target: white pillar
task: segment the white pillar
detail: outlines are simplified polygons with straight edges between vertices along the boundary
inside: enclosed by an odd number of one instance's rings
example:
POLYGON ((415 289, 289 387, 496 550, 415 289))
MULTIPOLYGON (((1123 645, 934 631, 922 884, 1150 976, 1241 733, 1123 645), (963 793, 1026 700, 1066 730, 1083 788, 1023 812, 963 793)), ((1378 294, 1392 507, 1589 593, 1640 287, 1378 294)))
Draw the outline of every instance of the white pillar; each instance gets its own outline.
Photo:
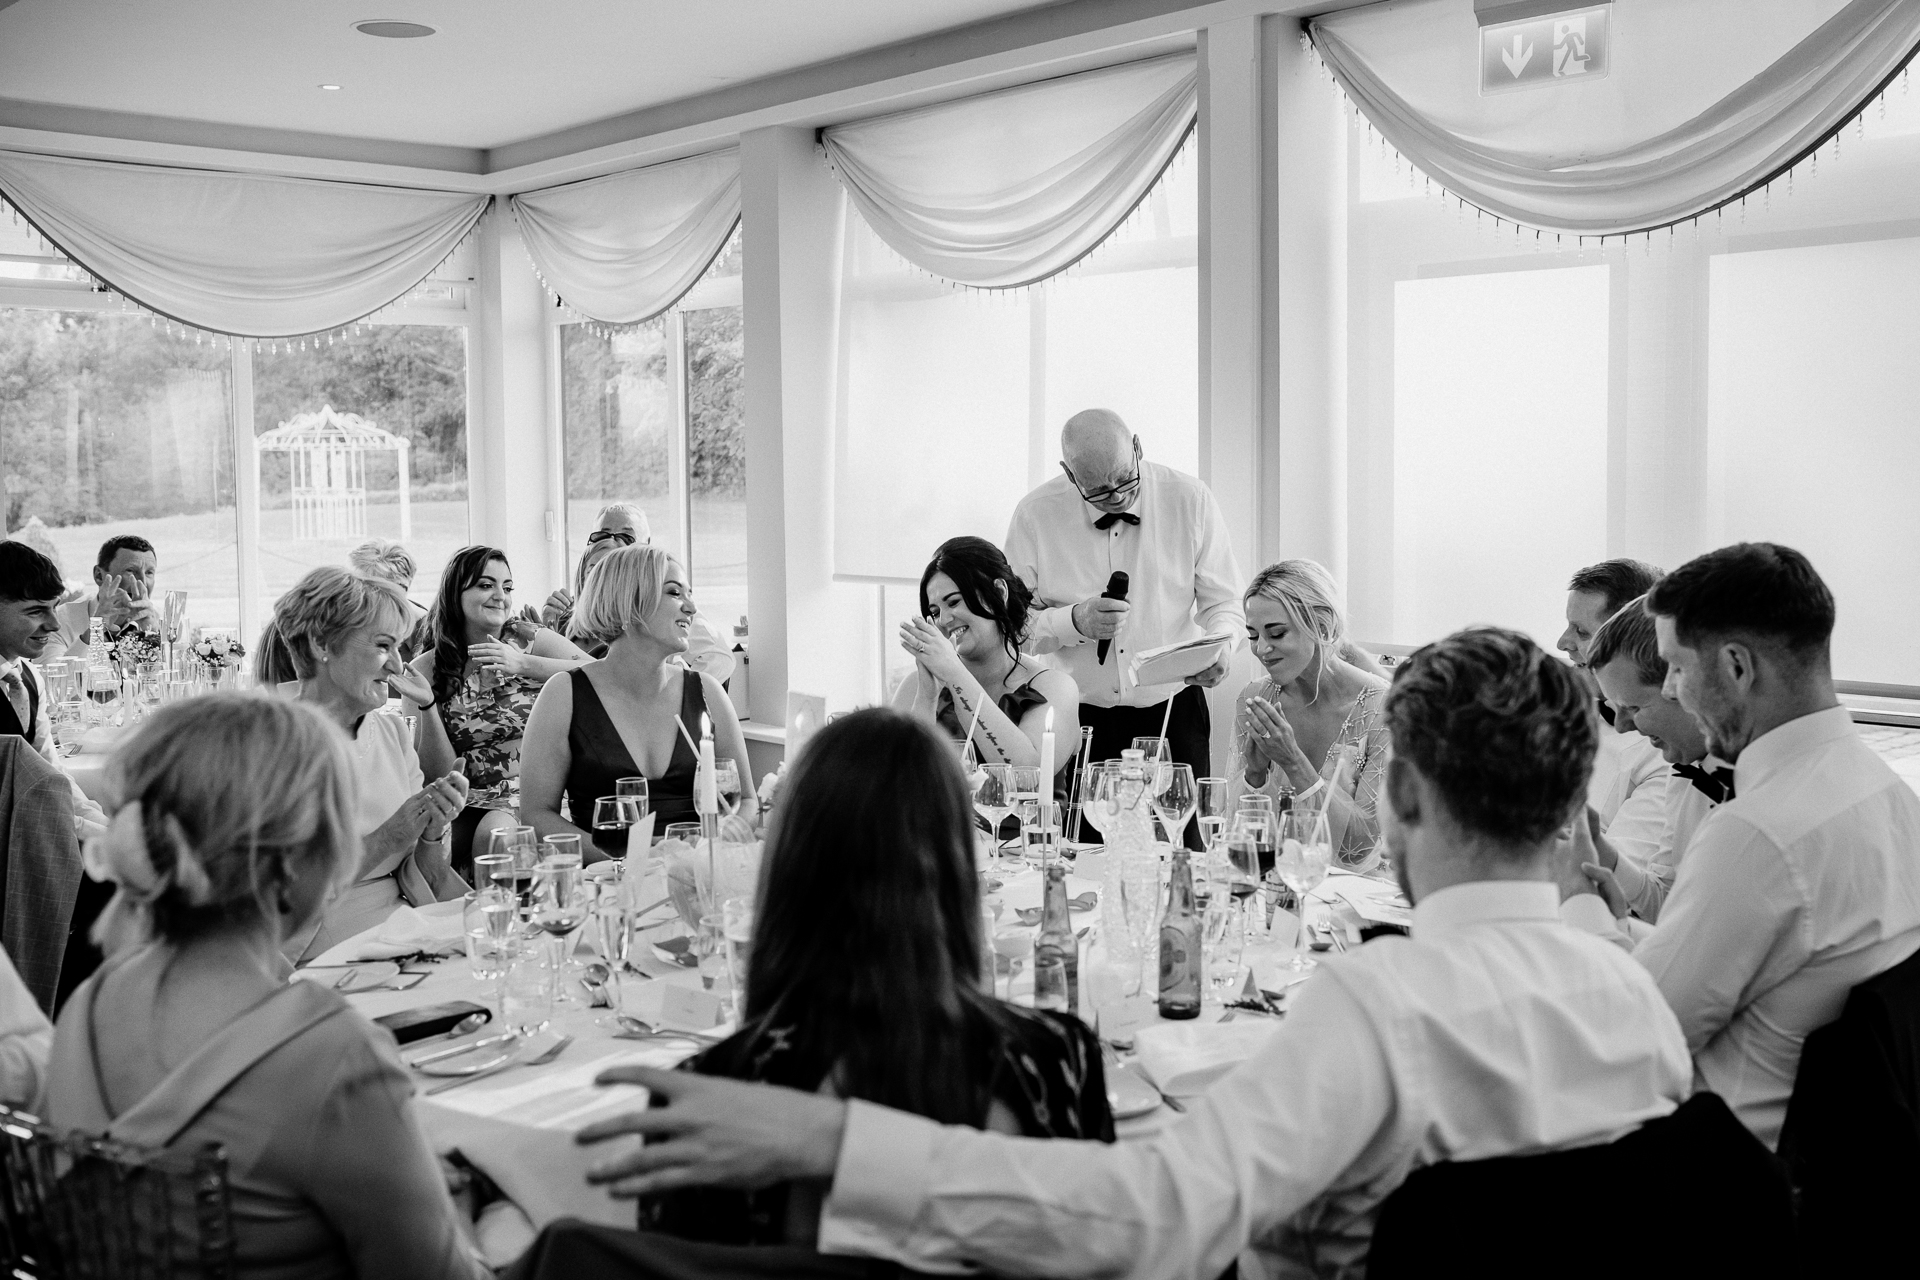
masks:
POLYGON ((1263 382, 1270 447, 1265 460, 1269 501, 1263 514, 1263 560, 1302 556, 1320 560, 1344 586, 1347 574, 1347 131, 1338 90, 1320 76, 1311 53, 1301 48, 1297 22, 1270 18, 1265 25, 1266 114, 1271 144, 1263 149, 1265 184, 1274 209, 1263 242, 1268 248, 1266 328, 1268 363, 1263 382))
POLYGON ((230 385, 232 414, 238 561, 238 612, 241 643, 251 651, 274 601, 264 600, 260 558, 260 479, 259 454, 255 444, 255 417, 252 354, 251 344, 237 340, 231 344, 230 385))
POLYGON ((842 242, 842 200, 837 183, 816 154, 812 128, 770 127, 741 134, 744 251, 747 267, 743 281, 750 607, 752 636, 751 706, 755 721, 783 723, 787 689, 825 696, 831 709, 843 710, 870 699, 873 685, 870 587, 832 581, 833 405, 838 329, 838 283, 842 242))
POLYGON ((472 292, 468 345, 468 492, 470 540, 504 549, 514 565, 517 595, 536 604, 565 579, 564 548, 558 540, 563 514, 555 507, 562 487, 548 439, 560 432, 549 387, 549 336, 543 321, 547 298, 529 262, 517 227, 498 203, 482 220, 478 235, 478 281, 472 292))

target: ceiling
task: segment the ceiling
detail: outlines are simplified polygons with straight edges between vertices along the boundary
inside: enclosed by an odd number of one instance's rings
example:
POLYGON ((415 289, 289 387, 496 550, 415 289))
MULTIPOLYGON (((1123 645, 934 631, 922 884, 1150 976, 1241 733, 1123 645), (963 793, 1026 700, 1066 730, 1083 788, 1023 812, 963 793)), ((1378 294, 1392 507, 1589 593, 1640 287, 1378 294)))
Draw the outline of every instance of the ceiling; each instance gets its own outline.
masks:
POLYGON ((387 0, 391 7, 347 0, 0 0, 0 99, 43 106, 391 142, 487 150, 1024 10, 1044 8, 1057 0, 387 0), (433 37, 395 40, 363 36, 351 24, 372 18, 408 20, 437 28, 433 37))

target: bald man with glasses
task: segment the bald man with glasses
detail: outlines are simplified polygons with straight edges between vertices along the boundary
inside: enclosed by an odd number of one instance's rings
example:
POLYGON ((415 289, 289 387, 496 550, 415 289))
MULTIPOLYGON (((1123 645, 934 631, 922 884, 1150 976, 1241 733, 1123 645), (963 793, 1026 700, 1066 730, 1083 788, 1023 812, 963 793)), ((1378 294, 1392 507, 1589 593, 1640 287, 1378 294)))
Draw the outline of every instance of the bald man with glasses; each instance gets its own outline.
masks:
POLYGON ((1210 716, 1204 691, 1222 682, 1246 625, 1240 599, 1243 584, 1223 516, 1211 492, 1197 478, 1144 459, 1139 440, 1111 410, 1090 409, 1070 417, 1062 433, 1062 474, 1029 493, 1016 508, 1005 544, 1009 562, 1035 592, 1037 608, 1022 648, 1035 655, 1049 655, 1076 680, 1082 695, 1081 724, 1093 726, 1092 760, 1117 758, 1136 736, 1158 736, 1164 719, 1172 760, 1192 765, 1197 777, 1210 773, 1210 716), (1232 636, 1234 643, 1216 664, 1179 684, 1135 685, 1128 667, 1137 652, 1210 634, 1232 636), (1102 598, 1113 572, 1129 574, 1125 601, 1102 598))

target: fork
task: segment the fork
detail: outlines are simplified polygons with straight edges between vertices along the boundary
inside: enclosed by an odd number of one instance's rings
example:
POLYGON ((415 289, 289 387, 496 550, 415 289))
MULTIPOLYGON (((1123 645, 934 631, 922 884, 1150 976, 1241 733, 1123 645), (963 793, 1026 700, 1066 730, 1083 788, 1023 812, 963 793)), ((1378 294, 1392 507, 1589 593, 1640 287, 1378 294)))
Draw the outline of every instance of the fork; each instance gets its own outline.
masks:
POLYGON ((561 1036, 554 1044, 531 1058, 510 1060, 487 1070, 439 1084, 425 1091, 425 1096, 431 1096, 473 1081, 485 1078, 517 1066, 529 1066, 542 1065, 551 1061, 574 1040, 572 1036, 561 1036))

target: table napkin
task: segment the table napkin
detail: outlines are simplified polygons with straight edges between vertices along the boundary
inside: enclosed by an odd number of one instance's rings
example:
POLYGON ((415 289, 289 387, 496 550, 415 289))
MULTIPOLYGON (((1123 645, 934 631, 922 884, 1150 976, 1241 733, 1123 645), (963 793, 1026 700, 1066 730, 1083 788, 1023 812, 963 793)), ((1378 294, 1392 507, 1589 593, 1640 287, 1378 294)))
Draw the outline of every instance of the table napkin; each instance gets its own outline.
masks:
POLYGON ((463 901, 451 901, 432 904, 419 909, 404 905, 395 909, 384 923, 336 945, 311 962, 316 966, 334 966, 424 953, 446 955, 464 951, 463 901))
POLYGON ((1140 1027, 1135 1034, 1138 1065, 1164 1094, 1189 1097, 1204 1092, 1212 1083, 1259 1050, 1281 1023, 1264 1018, 1225 1022, 1157 1022, 1140 1027))

